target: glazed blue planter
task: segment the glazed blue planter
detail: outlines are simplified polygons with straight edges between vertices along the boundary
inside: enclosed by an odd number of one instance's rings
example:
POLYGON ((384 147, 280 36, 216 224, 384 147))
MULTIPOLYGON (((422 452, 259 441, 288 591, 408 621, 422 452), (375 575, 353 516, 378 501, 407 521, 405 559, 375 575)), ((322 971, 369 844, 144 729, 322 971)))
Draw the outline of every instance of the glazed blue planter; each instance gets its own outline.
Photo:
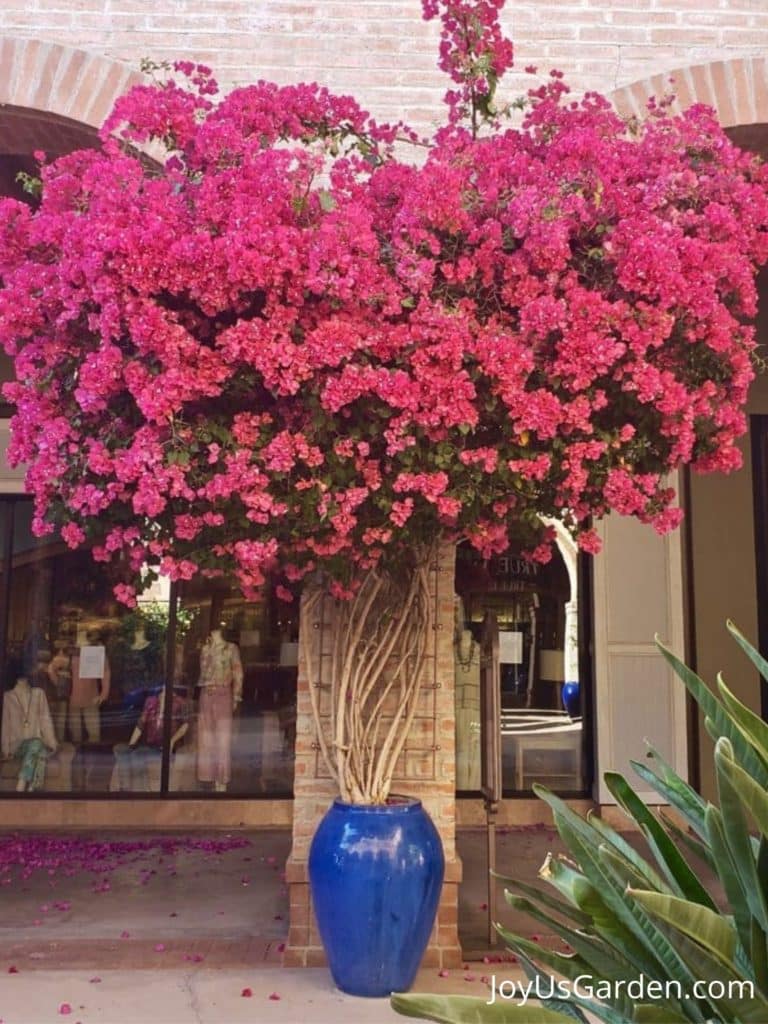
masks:
POLYGON ((418 800, 395 798, 386 805, 350 805, 337 798, 321 822, 311 844, 308 868, 314 910, 333 980, 342 991, 356 996, 381 997, 410 988, 420 964, 435 919, 444 873, 444 859, 441 841, 433 822, 418 800))
POLYGON ((578 714, 580 706, 580 683, 577 681, 564 682, 562 689, 562 700, 564 708, 570 717, 572 718, 578 714))

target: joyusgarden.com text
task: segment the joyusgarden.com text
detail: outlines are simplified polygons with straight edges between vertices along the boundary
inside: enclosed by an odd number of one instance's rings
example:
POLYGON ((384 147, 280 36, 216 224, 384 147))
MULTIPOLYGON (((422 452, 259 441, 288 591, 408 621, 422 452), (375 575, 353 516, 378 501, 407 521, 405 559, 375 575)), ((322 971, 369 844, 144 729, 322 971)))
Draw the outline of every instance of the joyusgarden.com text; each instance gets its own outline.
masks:
POLYGON ((541 976, 524 983, 507 979, 497 979, 496 975, 492 975, 490 997, 486 1002, 489 1006, 499 1001, 513 1001, 522 1006, 533 1000, 566 999, 573 998, 610 1002, 622 994, 636 1002, 655 1002, 693 998, 699 999, 711 997, 717 999, 737 997, 747 999, 754 998, 754 986, 752 982, 733 979, 726 981, 715 979, 694 981, 689 992, 677 981, 660 981, 643 977, 613 981, 594 978, 586 973, 571 980, 562 980, 541 976))

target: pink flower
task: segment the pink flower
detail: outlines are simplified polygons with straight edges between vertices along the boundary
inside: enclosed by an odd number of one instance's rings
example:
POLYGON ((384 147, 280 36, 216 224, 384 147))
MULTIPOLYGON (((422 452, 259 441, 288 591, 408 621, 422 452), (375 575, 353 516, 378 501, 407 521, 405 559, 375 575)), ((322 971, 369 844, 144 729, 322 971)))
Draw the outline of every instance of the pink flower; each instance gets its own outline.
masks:
POLYGON ((315 83, 246 85, 220 97, 210 69, 185 59, 174 63, 166 82, 142 82, 117 101, 100 134, 101 145, 44 162, 44 191, 37 206, 0 198, 0 344, 15 362, 15 378, 2 389, 15 408, 9 459, 25 468, 36 536, 54 534, 122 574, 114 596, 130 608, 159 572, 176 582, 227 577, 251 600, 318 573, 336 599, 350 600, 369 569, 387 573, 427 538, 470 543, 484 560, 502 553, 522 526, 530 559, 545 562, 552 545, 538 515, 560 519, 587 552, 597 551, 597 534, 582 527, 613 511, 667 532, 681 519, 664 479, 685 464, 707 473, 738 468, 755 350, 756 268, 768 260, 768 171, 734 146, 711 111, 698 105, 674 116, 661 101, 640 124, 628 123, 596 93, 574 99, 558 70, 530 90, 521 124, 511 131, 497 113, 496 87, 515 56, 500 19, 505 0, 422 0, 423 15, 439 23, 438 63, 449 79, 445 115, 422 161, 411 161, 393 147, 397 138, 417 140, 407 125, 379 125, 353 100, 315 83), (151 170, 135 154, 148 141, 165 151, 151 170))

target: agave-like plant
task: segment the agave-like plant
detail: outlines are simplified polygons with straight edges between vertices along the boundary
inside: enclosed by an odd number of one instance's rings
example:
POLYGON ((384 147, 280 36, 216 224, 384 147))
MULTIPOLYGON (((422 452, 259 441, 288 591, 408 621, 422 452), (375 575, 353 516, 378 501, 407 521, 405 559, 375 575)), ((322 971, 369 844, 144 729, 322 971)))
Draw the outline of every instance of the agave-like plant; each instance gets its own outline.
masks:
MULTIPOLYGON (((707 732, 714 738, 718 803, 709 803, 696 793, 652 747, 644 762, 632 762, 635 773, 677 813, 678 822, 663 812, 657 818, 620 773, 606 772, 605 781, 621 808, 636 824, 647 842, 649 857, 645 859, 615 830, 594 814, 582 818, 550 791, 536 786, 536 792, 549 806, 569 856, 547 859, 539 875, 556 893, 506 878, 506 900, 558 934, 570 951, 554 951, 495 926, 519 959, 540 998, 540 1004, 426 995, 394 995, 391 1003, 401 1014, 451 1024, 570 1024, 595 1019, 606 1024, 762 1024, 768 1023, 768 724, 737 699, 718 674, 717 694, 657 639, 659 649, 703 711, 707 732)), ((729 620, 726 626, 764 678, 768 679, 768 663, 729 620)))

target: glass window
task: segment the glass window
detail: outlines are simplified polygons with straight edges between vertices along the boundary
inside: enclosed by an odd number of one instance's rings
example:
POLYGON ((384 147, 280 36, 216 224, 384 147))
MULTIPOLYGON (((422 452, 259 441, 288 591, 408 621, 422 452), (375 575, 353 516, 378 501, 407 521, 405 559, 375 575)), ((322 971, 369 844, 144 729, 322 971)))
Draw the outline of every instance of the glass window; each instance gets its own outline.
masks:
POLYGON ((10 498, 0 501, 0 641, 3 688, 0 775, 0 792, 47 792, 92 794, 161 793, 166 764, 169 791, 285 795, 292 794, 298 652, 298 605, 280 602, 269 592, 261 603, 247 602, 224 581, 195 581, 181 589, 173 611, 168 581, 159 581, 131 611, 116 601, 109 566, 94 562, 87 551, 70 551, 57 537, 35 538, 31 531, 31 501, 10 498), (8 575, 2 560, 10 543, 12 558, 8 575), (170 634, 175 637, 174 650, 168 651, 170 634))
POLYGON ((505 793, 529 792, 536 781, 563 792, 581 792, 585 784, 578 642, 578 563, 575 545, 565 531, 559 531, 551 561, 545 565, 526 561, 513 550, 486 563, 465 543, 457 549, 456 581, 455 676, 456 710, 457 790, 476 791, 480 788, 481 769, 480 677, 482 625, 486 612, 495 616, 499 630, 502 772, 505 793))
POLYGON ((298 602, 287 604, 277 600, 269 590, 262 602, 246 602, 236 589, 220 581, 194 581, 184 586, 179 601, 174 692, 191 707, 189 737, 171 764, 169 789, 196 792, 286 795, 292 793, 298 660, 298 602))
POLYGON ((160 791, 162 752, 162 709, 169 602, 159 588, 147 596, 137 610, 129 610, 116 601, 108 567, 93 562, 87 551, 71 551, 56 537, 35 538, 31 531, 32 510, 30 501, 2 502, 5 512, 12 515, 12 559, 8 594, 1 740, 3 757, 0 773, 0 790, 95 793, 160 791))

